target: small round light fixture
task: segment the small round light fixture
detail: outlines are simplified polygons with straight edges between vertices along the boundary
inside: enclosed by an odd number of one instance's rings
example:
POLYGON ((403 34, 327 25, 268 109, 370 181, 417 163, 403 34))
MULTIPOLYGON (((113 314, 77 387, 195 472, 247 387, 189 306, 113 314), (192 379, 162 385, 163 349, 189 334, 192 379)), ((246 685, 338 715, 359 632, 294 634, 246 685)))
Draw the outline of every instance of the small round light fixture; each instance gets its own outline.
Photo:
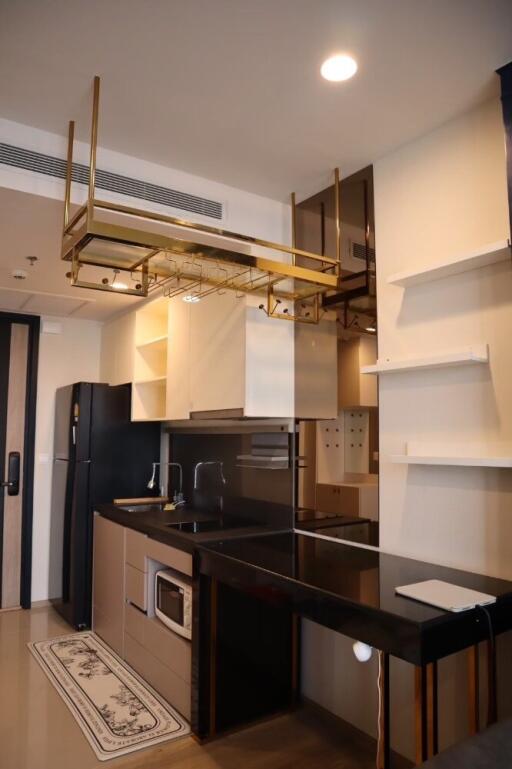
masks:
POLYGON ((365 662, 369 661, 372 655, 373 651, 372 647, 360 641, 356 641, 353 645, 353 651, 356 658, 359 662, 365 662))
POLYGON ((347 80, 354 76, 358 68, 356 61, 350 56, 346 54, 337 54, 325 60, 321 67, 321 74, 324 79, 333 82, 339 82, 347 80))
POLYGON ((184 302, 191 303, 196 303, 200 301, 200 297, 198 295, 192 294, 187 294, 182 297, 184 302))

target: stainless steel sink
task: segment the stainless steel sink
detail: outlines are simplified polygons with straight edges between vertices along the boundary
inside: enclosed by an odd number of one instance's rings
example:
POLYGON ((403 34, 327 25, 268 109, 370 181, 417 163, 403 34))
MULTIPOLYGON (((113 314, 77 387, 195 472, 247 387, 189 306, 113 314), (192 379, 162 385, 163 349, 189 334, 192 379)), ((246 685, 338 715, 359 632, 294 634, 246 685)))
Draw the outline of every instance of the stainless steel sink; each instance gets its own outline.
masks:
POLYGON ((139 512, 143 513, 148 512, 162 512, 164 505, 162 504, 140 504, 136 505, 119 505, 120 508, 129 512, 139 512))

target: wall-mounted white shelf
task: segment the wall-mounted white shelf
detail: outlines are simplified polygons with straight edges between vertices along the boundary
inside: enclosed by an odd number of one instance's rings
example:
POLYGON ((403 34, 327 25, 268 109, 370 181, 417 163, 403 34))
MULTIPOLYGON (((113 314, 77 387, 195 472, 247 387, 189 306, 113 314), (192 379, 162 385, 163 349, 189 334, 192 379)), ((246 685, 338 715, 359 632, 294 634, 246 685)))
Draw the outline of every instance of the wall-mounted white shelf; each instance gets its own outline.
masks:
POLYGON ((417 465, 452 466, 502 468, 512 468, 512 445, 503 443, 490 444, 474 443, 424 443, 412 441, 406 444, 404 453, 390 456, 391 461, 398 464, 417 465))
POLYGON ((164 374, 163 376, 159 376, 146 379, 136 380, 133 384, 138 386, 141 385, 152 385, 154 384, 165 383, 167 378, 164 374))
POLYGON ((488 344, 479 344, 477 345, 469 346, 445 353, 422 357, 390 360, 378 360, 376 364, 361 367, 361 374, 378 374, 404 372, 418 370, 443 368, 464 365, 488 364, 489 356, 488 344))
POLYGON ((413 465, 463 466, 476 467, 512 468, 512 456, 467 456, 463 457, 447 456, 430 456, 403 454, 405 455, 392 455, 390 460, 394 463, 413 465))
POLYGON ((136 345, 137 349, 142 350, 150 348, 161 347, 163 350, 166 349, 168 336, 164 335, 158 336, 148 340, 136 345))
POLYGON ((405 288, 416 285, 440 279, 464 272, 498 263, 504 261, 511 261, 512 255, 511 246, 508 241, 499 241, 472 252, 460 255, 453 259, 442 261, 435 265, 420 271, 405 271, 391 275, 387 280, 389 284, 401 286, 405 288))

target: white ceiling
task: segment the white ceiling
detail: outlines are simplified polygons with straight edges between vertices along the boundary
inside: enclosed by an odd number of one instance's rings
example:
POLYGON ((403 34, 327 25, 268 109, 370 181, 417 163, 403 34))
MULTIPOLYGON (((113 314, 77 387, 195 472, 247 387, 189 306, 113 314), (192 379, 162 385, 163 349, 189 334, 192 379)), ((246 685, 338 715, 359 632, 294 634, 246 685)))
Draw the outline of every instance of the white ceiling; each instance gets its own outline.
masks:
POLYGON ((0 311, 19 311, 32 314, 65 316, 102 321, 138 301, 125 295, 86 290, 72 287, 65 275, 69 268, 69 264, 60 260, 60 234, 62 226, 63 205, 60 201, 16 191, 0 188, 0 311), (26 280, 17 280, 12 277, 12 270, 20 269, 27 272, 26 280), (38 255, 38 260, 32 268, 26 259, 27 255, 38 255))
MULTIPOLYGON (((87 115, 92 75, 102 75, 100 145, 283 200, 291 189, 312 191, 324 187, 327 171, 339 164, 344 176, 366 165, 393 148, 433 128, 496 91, 495 68, 512 59, 512 0, 149 0, 0 0, 0 116, 59 133, 65 133, 68 119, 87 115), (335 51, 348 51, 358 59, 360 69, 353 81, 337 84, 327 83, 318 76, 321 60, 335 51)), ((79 138, 87 137, 85 120, 79 138)))

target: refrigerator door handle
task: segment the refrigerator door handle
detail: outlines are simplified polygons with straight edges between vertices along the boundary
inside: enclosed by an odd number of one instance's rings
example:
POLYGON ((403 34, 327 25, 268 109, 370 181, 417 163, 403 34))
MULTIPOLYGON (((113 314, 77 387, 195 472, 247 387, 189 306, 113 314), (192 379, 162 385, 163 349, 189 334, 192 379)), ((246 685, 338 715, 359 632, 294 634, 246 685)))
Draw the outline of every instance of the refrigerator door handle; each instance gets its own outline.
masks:
POLYGON ((72 441, 73 445, 76 445, 76 427, 74 424, 72 427, 72 441))

